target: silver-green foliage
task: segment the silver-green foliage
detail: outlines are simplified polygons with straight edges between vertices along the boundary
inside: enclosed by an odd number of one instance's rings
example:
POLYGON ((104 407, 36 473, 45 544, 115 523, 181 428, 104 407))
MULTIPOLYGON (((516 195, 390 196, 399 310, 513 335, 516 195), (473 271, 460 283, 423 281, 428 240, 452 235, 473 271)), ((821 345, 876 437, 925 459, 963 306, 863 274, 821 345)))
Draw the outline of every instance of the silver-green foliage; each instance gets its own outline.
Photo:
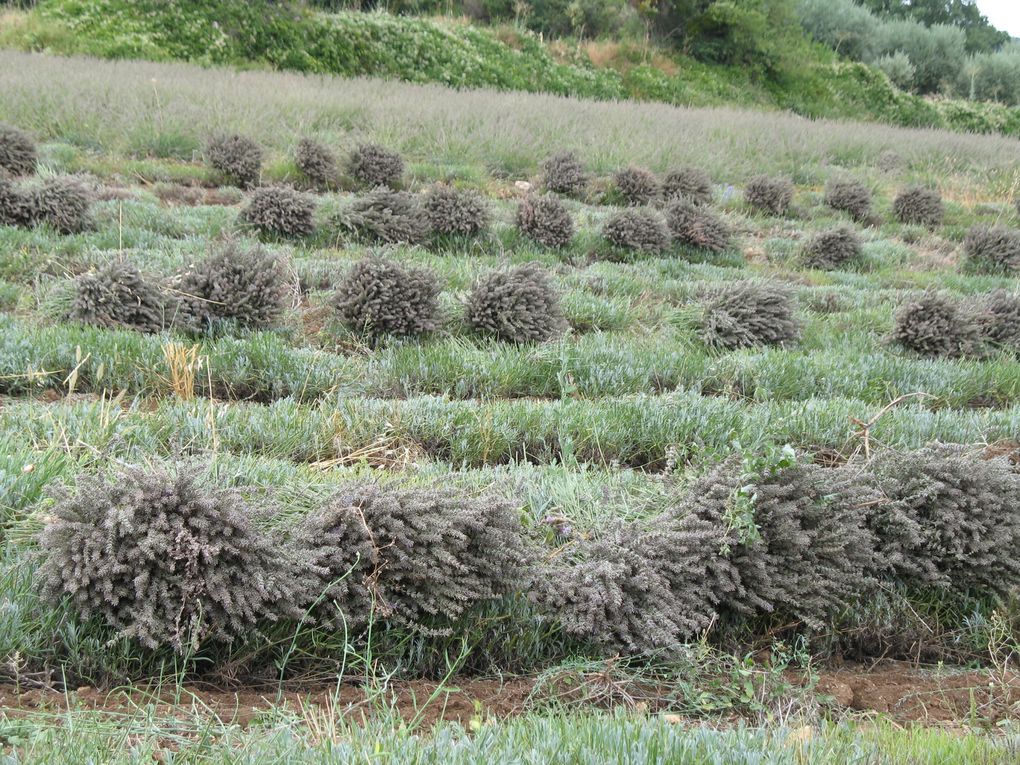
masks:
POLYGON ((39 573, 42 592, 54 604, 65 600, 78 618, 100 617, 120 634, 152 649, 167 646, 180 653, 193 650, 205 642, 246 638, 270 621, 300 616, 308 580, 288 549, 254 527, 238 494, 211 486, 187 470, 171 472, 126 470, 110 479, 79 476, 76 490, 59 497, 38 540, 43 557, 39 573))

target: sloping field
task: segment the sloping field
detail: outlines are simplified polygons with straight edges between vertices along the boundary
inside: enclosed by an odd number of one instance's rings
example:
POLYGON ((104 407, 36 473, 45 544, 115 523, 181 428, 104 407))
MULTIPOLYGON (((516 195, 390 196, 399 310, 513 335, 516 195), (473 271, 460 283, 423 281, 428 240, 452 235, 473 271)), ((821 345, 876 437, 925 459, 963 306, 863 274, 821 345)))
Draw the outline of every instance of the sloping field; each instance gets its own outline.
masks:
MULTIPOLYGON (((453 684, 523 676, 508 692, 521 709, 578 704, 753 719, 820 715, 815 662, 891 658, 966 665, 994 683, 965 711, 971 679, 921 692, 955 699, 944 719, 1014 724, 1020 557, 1020 301, 1015 277, 1020 266, 1020 143, 1012 139, 819 121, 730 110, 699 110, 159 64, 57 58, 0 51, 0 141, 0 349, 0 522, 2 526, 0 641, 6 704, 33 710, 85 686, 68 707, 88 707, 121 682, 165 682, 202 700, 201 689, 354 687, 414 724, 450 716, 475 730, 488 715, 421 713, 453 684), (12 701, 26 688, 43 689, 29 702, 12 701)), ((893 711, 915 695, 912 685, 883 707, 853 699, 885 681, 825 679, 820 708, 893 711)), ((839 757, 880 745, 834 729, 801 744, 839 757)), ((492 753, 509 744, 497 736, 551 737, 531 718, 491 734, 492 753)), ((190 722, 177 739, 142 741, 160 751, 201 735, 190 722)), ((673 734, 654 726, 627 733, 661 743, 673 734)), ((37 732, 40 758, 63 745, 37 732)), ((306 707, 297 716, 303 726, 326 724, 306 707)), ((781 741, 774 762, 801 761, 781 741)), ((980 762, 1010 756, 996 742, 980 762)), ((399 741, 409 761, 420 742, 399 741)))

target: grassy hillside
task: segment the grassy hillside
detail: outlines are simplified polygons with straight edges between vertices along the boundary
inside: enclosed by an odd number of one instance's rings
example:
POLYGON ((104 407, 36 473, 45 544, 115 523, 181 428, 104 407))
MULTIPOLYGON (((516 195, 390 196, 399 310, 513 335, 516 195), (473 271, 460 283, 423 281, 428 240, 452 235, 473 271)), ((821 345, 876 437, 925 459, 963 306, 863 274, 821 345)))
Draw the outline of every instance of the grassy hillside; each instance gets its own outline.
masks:
MULTIPOLYGON (((979 268, 963 243, 972 226, 1020 227, 1020 167, 1012 138, 721 108, 694 108, 331 76, 2 51, 0 55, 0 114, 37 143, 38 164, 22 178, 1 184, 0 275, 0 722, 1 761, 366 762, 546 762, 572 751, 592 762, 841 763, 845 762, 1008 763, 1014 760, 1020 626, 1012 552, 1002 545, 1020 488, 1012 462, 1020 429, 1020 338, 961 355, 922 355, 892 340, 900 309, 933 289, 966 307, 1001 289, 1015 295, 1017 274, 979 268), (530 546, 521 568, 573 574, 579 554, 624 529, 668 531, 669 511, 690 517, 691 487, 724 464, 742 470, 718 524, 734 541, 660 552, 762 561, 762 549, 807 592, 830 572, 804 568, 797 540, 825 522, 842 493, 870 482, 875 457, 908 456, 932 440, 963 444, 968 497, 960 531, 942 518, 959 496, 950 487, 919 528, 946 534, 921 553, 941 562, 958 543, 967 551, 946 582, 922 584, 898 574, 825 604, 824 619, 809 623, 782 606, 723 612, 700 632, 653 651, 637 652, 568 628, 565 614, 524 587, 468 596, 459 617, 409 624, 371 604, 365 624, 323 619, 324 587, 305 611, 252 621, 231 641, 201 634, 175 645, 168 633, 151 645, 110 619, 101 593, 92 613, 41 586, 65 537, 39 534, 67 517, 59 492, 124 470, 196 469, 203 487, 233 492, 245 520, 206 527, 202 500, 184 508, 197 520, 167 535, 156 522, 145 565, 171 571, 158 598, 117 596, 177 614, 212 601, 215 592, 176 586, 192 579, 177 561, 229 573, 237 561, 190 555, 189 541, 242 528, 283 557, 298 549, 295 530, 354 487, 444 488, 459 502, 501 509, 530 546), (262 326, 169 327, 151 331, 72 318, 89 275, 124 260, 180 298, 193 297, 178 279, 229 239, 246 252, 262 245, 285 268, 279 315, 262 326), (406 164, 395 184, 417 205, 440 184, 477 194, 489 216, 479 232, 383 245, 352 232, 352 209, 374 193, 343 159, 367 141, 401 153, 406 164), (710 175, 705 205, 733 234, 716 252, 671 239, 653 253, 609 242, 606 224, 629 209, 663 216, 663 200, 625 209, 616 171, 637 164, 658 176, 690 163, 710 175), (355 263, 382 258, 433 273, 440 284, 438 325, 422 336, 397 337, 343 324, 334 302, 355 263), (565 322, 543 342, 508 342, 468 326, 466 305, 476 284, 493 272, 529 262, 546 270, 565 322), (781 288, 800 334, 780 344, 724 349, 706 340, 706 300, 748 285, 781 288), (528 192, 548 186, 543 160, 572 149, 589 175, 579 191, 557 195, 577 229, 562 248, 543 247, 520 230, 518 211, 528 192), (298 188, 312 210, 309 229, 294 237, 258 231, 244 215, 253 198, 276 183, 298 188), (237 131, 263 149, 253 189, 241 189, 206 162, 210 137, 237 131), (47 183, 69 175, 84 186, 93 224, 64 234, 54 224, 70 204, 16 220, 22 196, 43 211, 47 183), (795 530, 766 517, 768 481, 801 469, 820 471, 822 488, 809 498, 792 484, 795 530), (842 226, 861 238, 861 252, 839 267, 820 269, 805 261, 808 241, 842 226), (946 214, 931 226, 899 221, 893 200, 914 183, 939 191, 946 214), (872 213, 857 220, 825 203, 825 184, 851 177, 873 195, 872 213), (760 173, 793 181, 790 208, 771 215, 749 204, 746 190, 760 173), (298 169, 296 155, 301 138, 318 140, 342 160, 323 189, 298 169), (886 685, 852 662, 900 656, 886 685), (971 570, 1013 586, 1002 593, 968 579, 971 570), (902 727, 937 719, 955 727, 947 732, 902 727), (967 554, 987 539, 991 543, 973 567, 967 554), (852 724, 862 706, 869 724, 852 724)), ((660 558, 623 545, 630 561, 610 558, 589 577, 596 629, 672 608, 644 600, 660 558)), ((129 491, 98 504, 104 523, 71 521, 84 536, 121 528, 129 538, 172 502, 167 493, 142 503, 129 491)), ((422 501, 399 532, 419 546, 411 561, 488 533, 490 525, 467 522, 424 545, 418 535, 439 513, 422 501)), ((461 548, 450 558, 406 577, 403 586, 452 588, 475 575, 461 548)), ((88 573, 121 550, 98 544, 65 568, 88 573)), ((840 551, 874 543, 851 518, 840 551)), ((124 565, 114 575, 143 591, 149 579, 124 565)), ((362 514, 370 556, 388 549, 362 514)), ((858 519, 885 503, 870 494, 852 508, 858 519)), ((362 575, 356 561, 327 587, 362 575)))
POLYGON ((280 68, 306 72, 373 76, 472 88, 484 87, 608 99, 630 99, 684 105, 734 105, 787 110, 809 117, 851 118, 907 126, 943 127, 964 131, 1020 135, 1020 109, 963 101, 927 100, 901 92, 883 74, 862 64, 840 61, 826 47, 798 38, 785 66, 767 74, 754 67, 706 63, 648 44, 562 41, 546 43, 531 32, 511 26, 479 27, 461 20, 350 12, 324 14, 282 6, 215 0, 199 3, 45 0, 29 12, 8 11, 0 19, 0 44, 25 50, 88 54, 113 58, 179 59, 201 63, 280 68))

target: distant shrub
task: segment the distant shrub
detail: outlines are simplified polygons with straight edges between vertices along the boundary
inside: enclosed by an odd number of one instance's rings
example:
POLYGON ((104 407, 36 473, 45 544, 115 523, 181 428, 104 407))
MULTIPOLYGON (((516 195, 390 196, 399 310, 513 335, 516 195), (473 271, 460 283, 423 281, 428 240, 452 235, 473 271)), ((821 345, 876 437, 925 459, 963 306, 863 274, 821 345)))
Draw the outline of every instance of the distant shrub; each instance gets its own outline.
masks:
POLYGON ((930 291, 907 301, 896 314, 892 339, 906 349, 927 357, 959 357, 973 354, 979 350, 980 342, 979 329, 973 317, 961 308, 954 299, 943 293, 930 291))
POLYGON ((381 186, 391 188, 399 187, 404 171, 404 160, 399 154, 376 144, 362 144, 354 149, 348 158, 348 172, 357 180, 370 187, 377 187, 381 186))
POLYGON ((982 338, 995 348, 1003 348, 1014 351, 1020 350, 1020 294, 1002 289, 998 289, 978 299, 972 309, 979 327, 982 338))
POLYGON ((705 559, 718 551, 723 536, 715 527, 685 528, 682 535, 657 519, 647 524, 633 523, 614 525, 593 541, 582 542, 568 560, 559 560, 540 571, 533 591, 544 612, 555 618, 567 636, 595 644, 611 655, 665 652, 707 630, 715 613, 711 591, 705 588, 705 559))
POLYGON ((756 209, 771 215, 781 216, 786 213, 793 199, 794 189, 792 182, 783 178, 774 178, 762 175, 751 179, 745 188, 744 197, 747 204, 756 209))
POLYGON ((847 213, 855 220, 860 222, 867 221, 871 214, 872 198, 870 190, 861 182, 847 179, 831 180, 826 186, 824 196, 825 204, 835 210, 847 213))
POLYGON ((32 175, 36 171, 37 158, 35 144, 27 134, 15 127, 0 123, 0 174, 4 171, 14 176, 27 175, 32 175))
POLYGON ((712 182, 708 175, 701 169, 694 167, 681 167, 667 172, 662 184, 662 192, 664 197, 668 202, 682 199, 698 204, 707 204, 711 202, 713 197, 712 182))
POLYGON ((855 471, 830 469, 798 461, 791 453, 743 459, 731 458, 694 484, 670 513, 680 532, 709 525, 717 528, 717 543, 705 552, 704 573, 695 586, 707 587, 721 615, 730 619, 743 619, 766 615, 797 619, 813 629, 820 629, 874 585, 874 539, 867 525, 867 511, 878 495, 855 471))
POLYGON ((182 314, 193 327, 207 327, 216 320, 231 320, 245 327, 260 329, 273 326, 284 312, 293 284, 282 259, 261 246, 247 246, 232 240, 222 245, 217 251, 195 264, 182 275, 177 286, 180 297, 182 314))
POLYGON ((333 304, 343 324, 354 329, 377 335, 418 335, 436 330, 440 324, 438 296, 441 290, 438 280, 433 274, 425 270, 407 269, 388 259, 366 258, 355 264, 343 279, 333 298, 333 304))
POLYGON ((176 308, 161 286, 145 278, 132 263, 122 260, 114 260, 96 270, 77 276, 74 285, 74 294, 68 316, 71 320, 106 328, 129 328, 150 333, 160 332, 172 323, 176 308))
POLYGON ((656 199, 660 192, 660 185, 658 180, 652 172, 643 168, 631 166, 617 172, 614 176, 614 185, 628 205, 636 206, 647 205, 656 199))
POLYGON ((665 216, 668 228, 674 239, 684 245, 713 252, 721 252, 731 247, 732 235, 726 223, 708 208, 684 199, 679 199, 666 207, 665 216))
POLYGON ((971 228, 965 237, 964 248, 967 264, 977 271, 991 273, 1013 273, 1020 270, 1020 230, 1002 226, 989 226, 979 225, 971 228))
POLYGON ((821 232, 813 237, 806 246, 803 260, 805 265, 811 268, 826 270, 837 269, 849 263, 860 259, 863 255, 863 248, 861 240, 857 233, 851 228, 847 226, 842 226, 830 230, 821 232))
POLYGON ((551 196, 529 196, 520 202, 517 213, 517 226, 523 234, 545 247, 558 248, 566 246, 574 235, 574 223, 568 211, 561 201, 551 196))
POLYGON ((313 217, 316 203, 310 196, 285 186, 268 186, 259 188, 252 192, 240 214, 241 221, 262 233, 285 237, 306 237, 314 231, 313 217))
POLYGON ((1020 560, 1015 553, 1020 547, 1020 477, 1005 458, 981 459, 970 454, 963 446, 937 444, 915 451, 900 453, 891 450, 879 456, 874 466, 885 500, 873 506, 871 523, 878 540, 879 558, 888 573, 909 585, 1004 593, 1020 581, 1020 560))
POLYGON ((872 66, 884 72, 895 86, 906 91, 911 89, 917 77, 917 69, 904 51, 898 50, 879 57, 872 62, 872 66))
POLYGON ((0 172, 0 225, 26 227, 32 225, 34 213, 34 206, 31 194, 18 187, 2 172, 0 172))
POLYGON ((101 617, 121 635, 151 649, 168 646, 181 654, 195 649, 206 640, 223 641, 246 638, 267 621, 300 617, 305 584, 297 566, 280 546, 252 526, 247 509, 237 494, 208 486, 193 473, 128 470, 109 480, 85 475, 78 476, 76 492, 59 497, 39 538, 43 561, 38 574, 45 598, 56 604, 66 598, 79 618, 101 617))
POLYGON ((461 190, 445 185, 435 185, 427 192, 424 199, 424 206, 429 225, 433 232, 442 235, 456 235, 473 236, 485 229, 489 222, 489 211, 485 199, 475 191, 461 190))
POLYGON ((794 342, 800 337, 800 325, 795 316, 793 299, 789 292, 776 285, 745 281, 722 285, 708 293, 702 304, 702 314, 700 334, 704 342, 709 346, 730 349, 764 346, 783 346, 794 342))
POLYGON ((609 242, 618 247, 654 253, 660 252, 668 248, 670 243, 670 233, 662 216, 657 211, 646 208, 635 208, 620 211, 612 215, 603 227, 603 235, 609 242))
POLYGON ((532 262, 512 269, 492 272, 478 280, 470 293, 465 310, 465 320, 476 331, 492 335, 503 340, 519 343, 545 341, 559 332, 564 326, 559 296, 544 269, 532 262))
POLYGON ((450 634, 450 625, 472 607, 500 598, 520 588, 526 580, 531 557, 516 510, 508 501, 492 496, 472 497, 448 488, 400 488, 365 483, 341 491, 328 500, 323 508, 300 521, 295 537, 296 550, 322 574, 318 589, 325 595, 319 610, 327 623, 357 629, 365 626, 372 617, 415 628, 434 635, 450 634))
POLYGON ((919 186, 915 186, 903 190, 895 199, 893 205, 894 215, 899 222, 905 224, 914 224, 935 227, 941 225, 944 215, 944 209, 941 197, 936 191, 919 186))
POLYGON ((562 152, 549 157, 543 164, 544 182, 547 189, 554 192, 568 194, 575 194, 584 191, 588 182, 588 175, 579 159, 573 152, 562 152))
POLYGON ((263 158, 263 150, 252 138, 236 134, 214 136, 207 142, 205 150, 206 161, 212 167, 242 188, 248 189, 258 185, 263 158))
POLYGON ((335 186, 340 173, 336 156, 328 147, 310 138, 302 138, 297 145, 295 153, 295 163, 299 171, 303 174, 319 189, 327 189, 335 186))
POLYGON ((90 230, 96 225, 91 212, 91 195, 82 182, 71 176, 51 178, 45 181, 31 192, 32 218, 35 223, 46 223, 62 234, 75 234, 90 230))
POLYGON ((427 213, 416 195, 408 192, 376 188, 355 200, 349 208, 342 213, 338 221, 342 227, 351 230, 363 239, 385 243, 399 243, 416 244, 426 240, 429 234, 429 225, 427 213))

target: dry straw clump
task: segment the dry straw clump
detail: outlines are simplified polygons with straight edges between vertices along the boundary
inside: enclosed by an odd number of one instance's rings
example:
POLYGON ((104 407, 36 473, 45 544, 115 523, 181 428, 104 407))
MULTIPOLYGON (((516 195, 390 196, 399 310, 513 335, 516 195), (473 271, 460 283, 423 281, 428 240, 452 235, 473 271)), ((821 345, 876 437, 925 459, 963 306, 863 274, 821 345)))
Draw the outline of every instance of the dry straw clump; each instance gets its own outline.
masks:
POLYGON ((517 212, 517 226, 524 235, 545 247, 558 248, 566 246, 574 236, 574 223, 564 204, 557 198, 550 196, 529 196, 520 202, 517 212))
POLYGON ((363 259, 353 266, 341 283, 333 298, 333 304, 342 323, 353 329, 375 335, 419 335, 436 330, 440 323, 438 296, 441 290, 437 277, 429 271, 405 268, 389 259, 363 259))
POLYGON ((886 573, 909 585, 1004 593, 1020 578, 1020 511, 1020 477, 1005 457, 985 460, 972 455, 963 446, 938 444, 907 453, 888 451, 877 459, 875 468, 885 500, 875 506, 872 523, 879 540, 879 560, 885 564, 886 573))
POLYGON ((660 518, 647 523, 616 524, 594 540, 580 543, 571 557, 544 567, 536 577, 533 593, 543 612, 554 618, 568 636, 596 645, 610 655, 665 653, 708 629, 715 613, 711 589, 706 586, 705 561, 719 550, 723 538, 714 525, 690 523, 683 529, 660 518))
POLYGON ((745 188, 744 197, 746 203, 757 210, 775 216, 782 216, 787 212, 794 196, 794 187, 791 181, 785 178, 775 178, 762 175, 751 179, 745 188))
POLYGON ((706 598, 713 603, 721 616, 739 620, 767 614, 800 621, 813 629, 820 629, 873 585, 875 541, 867 524, 867 509, 876 499, 876 490, 855 471, 829 469, 801 462, 791 453, 744 460, 732 457, 695 484, 671 512, 673 522, 684 528, 715 527, 718 540, 704 552, 703 576, 694 584, 707 590, 706 598))
POLYGON ((964 250, 968 265, 977 271, 989 273, 1012 273, 1020 270, 1020 230, 1002 226, 989 226, 979 225, 971 228, 965 237, 964 250))
POLYGON ((361 484, 339 492, 319 511, 302 520, 295 536, 297 549, 320 573, 319 590, 325 594, 320 612, 324 622, 356 629, 366 626, 372 616, 434 634, 450 634, 450 625, 472 608, 516 591, 526 579, 532 557, 514 505, 498 497, 471 497, 451 489, 418 487, 408 488, 361 484))
POLYGON ((708 208, 685 199, 680 199, 667 206, 665 213, 667 226, 675 241, 683 245, 712 252, 722 252, 731 246, 732 237, 729 228, 725 222, 708 208))
POLYGON ((706 344, 716 348, 734 349, 761 346, 781 346, 794 343, 799 339, 801 327, 795 316, 795 303, 790 293, 779 285, 746 281, 721 286, 710 291, 703 301, 700 334, 706 344))
POLYGON ((871 217, 872 197, 871 191, 861 182, 850 179, 835 179, 827 183, 824 194, 825 204, 835 210, 847 213, 853 220, 861 222, 866 221, 871 217))
POLYGON ((403 158, 397 153, 375 144, 362 144, 355 148, 351 153, 348 159, 348 171, 356 180, 369 187, 381 187, 395 188, 400 185, 405 167, 403 158))
POLYGON ((71 176, 50 178, 31 192, 32 218, 37 223, 44 222, 50 225, 61 234, 75 234, 94 229, 95 223, 91 211, 91 194, 81 181, 71 176))
POLYGON ((978 324, 982 338, 994 348, 1000 348, 1015 352, 1020 350, 1020 294, 1002 289, 998 289, 978 299, 975 303, 972 310, 978 324))
POLYGON ((5 171, 13 176, 30 175, 35 172, 37 163, 37 156, 35 144, 27 134, 18 128, 0 122, 0 173, 5 171))
POLYGON ((425 194, 424 203, 425 213, 430 227, 433 232, 440 235, 454 235, 473 236, 478 234, 488 226, 490 215, 485 199, 477 192, 469 190, 462 190, 446 185, 435 185, 425 194))
POLYGON ((634 208, 620 211, 612 215, 603 227, 603 236, 612 244, 618 247, 654 253, 661 252, 669 247, 671 236, 662 215, 654 210, 646 208, 634 208))
POLYGON ((848 226, 842 226, 815 235, 806 246, 803 259, 804 264, 810 268, 826 270, 836 269, 855 261, 859 261, 863 255, 863 247, 861 239, 855 231, 848 226))
POLYGON ((662 189, 663 196, 667 201, 686 200, 695 204, 706 205, 712 201, 713 195, 711 178, 701 168, 691 167, 681 167, 668 172, 663 180, 662 189))
POLYGON ((240 214, 241 221, 263 233, 277 236, 301 238, 310 235, 314 230, 314 220, 315 202, 312 197, 287 186, 269 186, 254 190, 240 214))
POLYGON ((363 239, 392 244, 399 243, 416 244, 425 241, 429 234, 429 223, 427 214, 417 195, 407 192, 378 188, 357 199, 341 216, 338 222, 341 227, 351 230, 363 239))
POLYGON ((576 194, 584 191, 590 178, 583 165, 574 152, 562 152, 549 157, 543 164, 543 169, 545 186, 549 191, 566 194, 576 194))
POLYGON ((218 320, 232 321, 244 327, 260 329, 274 325, 284 312, 294 283, 283 260, 261 246, 246 246, 236 241, 228 241, 214 253, 193 266, 181 276, 177 289, 180 295, 181 311, 188 323, 197 328, 207 328, 218 320))
POLYGON ((492 272, 477 281, 470 294, 465 309, 465 320, 475 330, 511 342, 520 343, 545 341, 560 332, 565 325, 560 305, 559 295, 544 269, 537 264, 530 263, 512 269, 492 272))
POLYGON ((657 199, 660 193, 660 185, 658 180, 652 172, 644 168, 631 166, 617 172, 613 179, 615 187, 628 205, 636 206, 647 205, 657 199))
POLYGON ((161 286, 145 278, 133 264, 123 260, 115 260, 100 268, 77 277, 74 284, 74 294, 68 316, 71 320, 106 328, 129 328, 149 333, 158 333, 171 324, 177 307, 161 286))
POLYGON ((919 186, 914 186, 904 190, 898 194, 894 200, 893 209, 897 221, 904 224, 914 224, 932 227, 941 226, 944 216, 944 207, 941 197, 937 191, 919 186))
POLYGON ((299 171, 318 189, 328 189, 335 186, 339 177, 338 161, 333 151, 321 143, 307 137, 300 139, 295 150, 295 164, 299 171))
POLYGON ((906 302, 896 314, 892 340, 905 348, 922 356, 955 358, 977 353, 980 348, 980 331, 976 318, 947 294, 933 291, 928 291, 906 302))
POLYGON ((34 216, 34 206, 31 194, 16 186, 5 173, 0 170, 0 225, 10 226, 27 227, 32 225, 34 216))
POLYGON ((211 167, 242 188, 249 189, 258 185, 263 158, 263 152, 260 146, 251 138, 238 134, 214 136, 208 141, 205 150, 206 160, 211 167))
POLYGON ((247 637, 264 623, 283 618, 300 618, 306 580, 286 549, 256 529, 249 519, 250 513, 238 495, 209 486, 188 470, 176 472, 129 470, 108 479, 79 476, 75 493, 60 496, 38 541, 44 558, 38 574, 45 597, 55 604, 66 598, 72 610, 83 619, 100 616, 121 635, 152 649, 167 646, 182 654, 209 640, 224 641, 247 637))

